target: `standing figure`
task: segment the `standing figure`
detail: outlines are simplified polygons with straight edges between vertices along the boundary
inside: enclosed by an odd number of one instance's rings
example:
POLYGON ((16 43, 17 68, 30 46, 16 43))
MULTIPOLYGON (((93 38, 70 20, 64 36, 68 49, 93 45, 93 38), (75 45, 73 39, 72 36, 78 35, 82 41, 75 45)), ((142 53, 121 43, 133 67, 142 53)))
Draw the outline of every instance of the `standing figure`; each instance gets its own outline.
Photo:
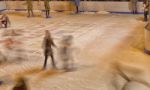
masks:
POLYGON ((32 0, 27 0, 27 7, 28 13, 28 17, 31 17, 31 15, 34 16, 33 11, 33 7, 32 0))
POLYGON ((147 15, 148 15, 149 4, 147 0, 146 0, 143 2, 144 10, 144 21, 147 21, 148 19, 147 15))
POLYGON ((63 63, 63 69, 68 70, 71 68, 69 67, 70 65, 69 61, 70 62, 71 62, 72 67, 73 66, 73 62, 72 51, 72 41, 73 37, 69 35, 70 36, 64 36, 61 42, 60 53, 60 58, 62 59, 63 63))
POLYGON ((74 0, 74 3, 76 8, 76 12, 74 13, 78 14, 79 12, 80 0, 74 0))
POLYGON ((50 13, 50 9, 49 0, 44 0, 45 12, 46 18, 49 18, 50 16, 49 17, 50 13))
POLYGON ((44 62, 43 69, 45 69, 46 68, 48 56, 51 56, 51 59, 53 68, 56 68, 56 65, 54 59, 53 53, 52 46, 56 47, 51 36, 50 32, 47 30, 45 32, 45 36, 43 41, 43 45, 42 46, 44 50, 45 61, 44 62))
POLYGON ((4 82, 0 80, 0 85, 4 84, 2 83, 4 82))
POLYGON ((6 14, 3 14, 1 18, 0 19, 0 26, 5 26, 3 27, 7 28, 9 23, 9 26, 11 24, 9 18, 6 14))
POLYGON ((133 14, 137 14, 137 6, 138 0, 131 0, 131 6, 132 12, 133 14))

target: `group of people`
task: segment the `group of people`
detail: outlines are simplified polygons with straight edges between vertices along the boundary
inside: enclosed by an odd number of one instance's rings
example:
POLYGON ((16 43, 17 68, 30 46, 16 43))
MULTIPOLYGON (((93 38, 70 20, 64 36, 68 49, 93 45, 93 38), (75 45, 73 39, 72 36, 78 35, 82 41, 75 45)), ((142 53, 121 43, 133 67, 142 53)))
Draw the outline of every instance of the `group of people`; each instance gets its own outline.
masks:
MULTIPOLYGON (((72 63, 71 63, 73 66, 72 54, 71 50, 72 48, 72 43, 73 37, 70 35, 66 35, 68 36, 63 36, 61 41, 60 44, 61 46, 59 48, 59 53, 61 60, 62 58, 63 64, 63 69, 68 71, 69 70, 71 69, 70 66, 69 62, 71 61, 72 63)), ((46 69, 47 61, 47 60, 50 55, 51 59, 52 67, 56 69, 57 68, 56 65, 54 57, 53 48, 53 47, 57 47, 54 42, 49 31, 47 29, 45 32, 45 37, 44 37, 42 46, 44 51, 44 55, 45 57, 44 62, 43 69, 46 69)))
MULTIPOLYGON (((33 17, 34 16, 33 9, 33 1, 31 0, 27 0, 27 5, 28 17, 33 17)), ((46 18, 50 18, 50 6, 49 1, 51 0, 44 0, 45 12, 46 18)))
MULTIPOLYGON (((28 17, 34 16, 33 9, 33 1, 31 0, 27 0, 27 5, 28 17)), ((44 0, 45 14, 46 18, 50 18, 50 0, 44 0)), ((79 13, 80 0, 75 0, 71 1, 73 2, 76 8, 76 13, 75 11, 76 14, 79 13)))
MULTIPOLYGON (((31 16, 33 17, 34 16, 33 9, 33 4, 32 0, 27 0, 27 7, 28 13, 28 17, 32 17, 31 16)), ((46 18, 50 18, 50 6, 49 1, 51 0, 44 0, 45 12, 46 18)))
MULTIPOLYGON (((28 17, 33 16, 34 16, 33 11, 33 7, 32 0, 27 0, 27 7, 28 13, 28 17)), ((45 12, 46 18, 50 18, 50 9, 49 0, 44 0, 45 12)), ((148 0, 143 0, 144 10, 144 21, 147 21, 148 11, 149 3, 148 5, 148 0)), ((130 0, 131 2, 131 9, 133 14, 137 14, 137 6, 138 0, 130 0)), ((79 12, 80 0, 72 0, 72 2, 73 2, 76 9, 75 13, 78 14, 79 12)))
MULTIPOLYGON (((63 63, 62 62, 63 68, 60 70, 65 70, 63 71, 67 72, 73 69, 74 68, 73 65, 72 47, 73 37, 72 35, 64 35, 62 38, 62 40, 60 40, 60 45, 58 49, 59 51, 60 59, 61 59, 63 63)), ((44 57, 44 63, 42 69, 43 70, 45 70, 47 65, 47 61, 49 56, 51 57, 51 62, 53 69, 58 69, 54 56, 54 51, 53 49, 58 47, 54 42, 50 32, 47 30, 45 30, 45 37, 44 35, 42 46, 45 59, 44 57)), ((18 78, 17 78, 15 82, 15 84, 12 88, 12 90, 30 90, 29 86, 28 88, 28 83, 27 79, 23 76, 22 76, 18 78)), ((11 39, 8 39, 8 43, 7 41, 5 45, 8 46, 6 47, 12 50, 13 46, 12 48, 12 44, 15 42, 11 39)), ((5 84, 3 80, 0 80, 0 85, 5 84)))

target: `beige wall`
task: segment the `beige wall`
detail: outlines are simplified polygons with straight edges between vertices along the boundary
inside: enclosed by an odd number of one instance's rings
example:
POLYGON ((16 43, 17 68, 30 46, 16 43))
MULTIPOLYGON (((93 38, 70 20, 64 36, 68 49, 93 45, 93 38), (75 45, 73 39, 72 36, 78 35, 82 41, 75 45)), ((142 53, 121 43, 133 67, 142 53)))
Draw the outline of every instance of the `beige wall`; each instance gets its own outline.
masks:
MULTIPOLYGON (((51 9, 54 10, 70 10, 71 5, 72 4, 64 1, 63 2, 59 1, 60 2, 56 1, 52 1, 51 3, 50 1, 51 9)), ((27 5, 25 1, 8 1, 7 4, 8 9, 26 9, 26 5, 27 5)), ((40 3, 36 1, 33 2, 34 8, 35 10, 39 10, 44 9, 43 5, 44 7, 43 2, 41 2, 40 3)))
MULTIPOLYGON (((131 11, 130 4, 129 2, 109 2, 111 1, 107 2, 95 2, 97 1, 94 2, 90 1, 92 2, 88 1, 89 2, 84 1, 86 2, 82 2, 80 8, 80 10, 87 11, 108 11, 123 12, 127 12, 131 11)), ((142 2, 139 2, 137 6, 138 6, 138 11, 140 12, 144 11, 142 10, 143 6, 142 2)))
POLYGON ((2 10, 6 9, 5 4, 5 2, 1 1, 0 2, 0 10, 2 10))
MULTIPOLYGON (((85 1, 81 2, 80 10, 85 11, 103 11, 101 10, 108 11, 123 12, 129 12, 130 10, 130 4, 127 2, 104 2, 90 1, 86 2, 88 1, 85 1)), ((63 1, 51 1, 50 3, 52 11, 53 10, 72 10, 73 6, 71 2, 63 1)), ((8 1, 7 4, 8 9, 26 9, 26 3, 23 1, 8 1)), ((40 4, 36 1, 34 3, 34 8, 35 10, 44 9, 42 1, 40 4)), ((138 11, 140 11, 141 13, 142 9, 142 2, 139 2, 138 5, 138 11)))

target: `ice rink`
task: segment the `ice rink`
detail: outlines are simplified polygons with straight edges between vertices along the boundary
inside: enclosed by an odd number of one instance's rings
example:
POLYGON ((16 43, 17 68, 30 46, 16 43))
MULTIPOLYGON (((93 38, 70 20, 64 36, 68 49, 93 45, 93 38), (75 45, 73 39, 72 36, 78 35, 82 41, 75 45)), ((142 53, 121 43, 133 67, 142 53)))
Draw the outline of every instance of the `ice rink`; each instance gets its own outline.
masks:
POLYGON ((0 90, 10 90, 15 85, 15 81, 18 77, 22 76, 26 78, 29 90, 150 90, 150 56, 144 53, 144 27, 146 23, 142 21, 142 15, 120 14, 87 14, 71 15, 67 13, 59 13, 52 13, 52 18, 46 19, 42 17, 27 18, 25 14, 9 13, 8 15, 11 21, 11 25, 8 29, 0 28, 0 48, 1 52, 0 79, 5 82, 0 86, 0 90), (58 53, 60 43, 59 42, 63 35, 73 35, 74 39, 73 48, 74 56, 74 65, 75 69, 69 72, 64 72, 62 69, 61 71, 62 65, 61 57, 60 59, 58 53), (41 70, 44 62, 44 59, 42 47, 42 42, 44 35, 44 30, 49 30, 51 33, 57 48, 54 48, 55 57, 57 64, 58 70, 53 70, 51 67, 50 57, 48 61, 47 70, 41 70), (6 57, 6 61, 3 61, 4 57, 6 57), (11 37, 12 41, 9 41, 11 37))

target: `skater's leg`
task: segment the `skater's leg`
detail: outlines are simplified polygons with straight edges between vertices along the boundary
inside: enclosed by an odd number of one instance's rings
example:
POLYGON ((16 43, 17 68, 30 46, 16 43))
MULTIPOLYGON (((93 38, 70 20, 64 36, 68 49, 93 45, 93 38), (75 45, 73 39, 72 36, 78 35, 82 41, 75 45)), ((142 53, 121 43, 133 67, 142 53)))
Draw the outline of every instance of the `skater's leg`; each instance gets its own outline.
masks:
POLYGON ((48 55, 45 54, 45 59, 43 67, 43 69, 45 69, 47 64, 48 55))
POLYGON ((7 28, 7 24, 8 24, 6 20, 4 26, 5 24, 5 28, 7 28))
POLYGON ((30 17, 30 10, 28 8, 28 16, 26 17, 30 17))
POLYGON ((48 10, 46 10, 46 18, 48 18, 48 10))
POLYGON ((137 14, 137 5, 138 4, 134 3, 134 14, 137 14))
POLYGON ((49 56, 51 56, 51 59, 53 68, 56 68, 56 65, 54 59, 53 53, 49 56))
POLYGON ((79 13, 79 9, 77 5, 76 6, 76 13, 78 14, 79 13))
POLYGON ((33 9, 31 9, 32 18, 34 16, 33 9))
POLYGON ((73 58, 70 58, 70 63, 72 70, 74 67, 74 62, 73 58))
POLYGON ((147 16, 148 12, 146 11, 144 11, 144 21, 147 21, 147 16))
POLYGON ((50 16, 50 10, 47 10, 48 14, 47 15, 49 19, 50 16))
POLYGON ((68 59, 65 59, 64 61, 64 65, 63 69, 67 71, 69 70, 69 64, 68 59))

